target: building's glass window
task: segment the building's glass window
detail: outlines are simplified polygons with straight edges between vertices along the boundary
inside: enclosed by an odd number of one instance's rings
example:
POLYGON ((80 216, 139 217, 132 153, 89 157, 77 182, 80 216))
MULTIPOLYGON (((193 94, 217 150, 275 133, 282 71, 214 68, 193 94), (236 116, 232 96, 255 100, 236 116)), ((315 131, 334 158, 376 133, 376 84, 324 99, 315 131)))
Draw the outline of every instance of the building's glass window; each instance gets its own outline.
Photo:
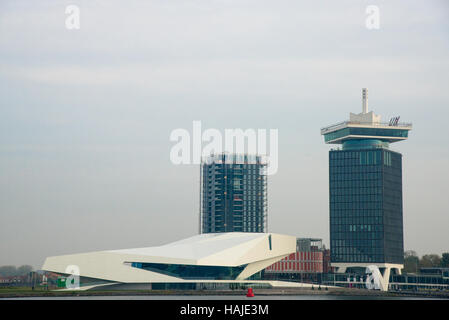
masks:
POLYGON ((133 262, 130 266, 159 273, 188 280, 189 279, 201 279, 224 280, 234 280, 244 269, 247 265, 243 265, 235 267, 213 266, 184 265, 180 264, 172 264, 150 263, 145 263, 133 262))
MULTIPOLYGON (((404 138, 408 137, 408 130, 380 128, 352 128, 347 127, 324 135, 325 142, 331 141, 337 139, 350 135, 365 136, 392 137, 404 138)), ((344 154, 339 158, 343 159, 345 156, 344 154)))
POLYGON ((329 162, 329 188, 330 210, 331 255, 333 262, 379 262, 402 263, 403 259, 402 228, 402 192, 401 169, 401 155, 384 149, 372 150, 336 150, 330 151, 329 162))

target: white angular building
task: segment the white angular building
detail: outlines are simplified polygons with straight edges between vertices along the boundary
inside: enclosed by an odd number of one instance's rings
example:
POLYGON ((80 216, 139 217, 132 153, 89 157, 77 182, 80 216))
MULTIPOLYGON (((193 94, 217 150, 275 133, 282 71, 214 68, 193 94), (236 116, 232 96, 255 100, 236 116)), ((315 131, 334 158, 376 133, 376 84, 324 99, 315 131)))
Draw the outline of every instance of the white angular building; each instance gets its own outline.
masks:
MULTIPOLYGON (((296 251, 296 237, 292 236, 270 233, 245 233, 233 232, 231 233, 216 233, 202 234, 161 246, 130 249, 101 251, 50 257, 46 259, 42 270, 68 275, 79 275, 80 287, 84 289, 91 289, 96 287, 125 288, 197 288, 201 286, 235 283, 254 283, 254 276, 262 270, 296 251)), ((257 281, 268 286, 301 286, 301 284, 291 284, 272 281, 257 281)))

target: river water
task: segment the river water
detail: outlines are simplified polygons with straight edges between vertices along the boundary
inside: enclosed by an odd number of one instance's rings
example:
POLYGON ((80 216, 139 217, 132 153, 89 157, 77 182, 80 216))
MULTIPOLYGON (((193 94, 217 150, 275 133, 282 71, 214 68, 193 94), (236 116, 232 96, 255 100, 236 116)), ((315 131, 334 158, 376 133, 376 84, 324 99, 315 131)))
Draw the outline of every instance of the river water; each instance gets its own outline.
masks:
POLYGON ((12 298, 0 299, 1 300, 244 300, 248 301, 259 300, 414 300, 433 299, 431 298, 407 297, 402 296, 398 297, 378 296, 355 296, 333 295, 266 295, 256 296, 252 298, 248 298, 244 295, 196 295, 181 295, 177 296, 173 295, 162 295, 134 296, 98 296, 54 297, 34 297, 12 298))

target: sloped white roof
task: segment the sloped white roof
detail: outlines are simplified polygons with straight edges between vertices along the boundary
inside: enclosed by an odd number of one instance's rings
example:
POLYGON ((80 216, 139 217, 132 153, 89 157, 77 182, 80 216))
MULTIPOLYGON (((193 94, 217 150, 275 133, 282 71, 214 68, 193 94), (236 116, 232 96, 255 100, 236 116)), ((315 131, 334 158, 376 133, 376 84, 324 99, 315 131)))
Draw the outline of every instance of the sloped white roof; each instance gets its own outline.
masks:
POLYGON ((267 234, 263 233, 247 233, 233 232, 231 233, 213 233, 196 235, 191 237, 160 246, 128 249, 116 250, 110 250, 111 253, 160 257, 179 259, 197 260, 243 244, 253 240, 261 240, 267 237, 267 234))
POLYGON ((179 264, 205 266, 247 266, 239 275, 239 279, 244 279, 296 251, 296 237, 270 233, 241 233, 233 232, 230 233, 202 234, 161 246, 116 250, 100 251, 51 257, 47 258, 42 269, 59 273, 67 273, 67 266, 76 266, 81 276, 125 283, 160 282, 176 282, 183 281, 183 279, 139 268, 132 267, 131 262, 146 263, 179 264))

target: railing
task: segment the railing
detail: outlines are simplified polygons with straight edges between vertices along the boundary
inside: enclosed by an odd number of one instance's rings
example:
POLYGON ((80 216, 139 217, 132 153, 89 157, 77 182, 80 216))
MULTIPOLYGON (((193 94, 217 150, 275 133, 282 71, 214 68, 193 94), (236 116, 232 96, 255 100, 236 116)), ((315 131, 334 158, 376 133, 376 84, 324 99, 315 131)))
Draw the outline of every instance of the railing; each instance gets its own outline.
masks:
POLYGON ((412 127, 412 123, 405 123, 403 122, 392 125, 391 123, 387 122, 368 122, 348 121, 344 121, 336 124, 321 128, 321 134, 325 134, 325 133, 333 130, 339 127, 341 127, 345 126, 349 124, 362 125, 389 127, 393 127, 410 128, 412 127))

